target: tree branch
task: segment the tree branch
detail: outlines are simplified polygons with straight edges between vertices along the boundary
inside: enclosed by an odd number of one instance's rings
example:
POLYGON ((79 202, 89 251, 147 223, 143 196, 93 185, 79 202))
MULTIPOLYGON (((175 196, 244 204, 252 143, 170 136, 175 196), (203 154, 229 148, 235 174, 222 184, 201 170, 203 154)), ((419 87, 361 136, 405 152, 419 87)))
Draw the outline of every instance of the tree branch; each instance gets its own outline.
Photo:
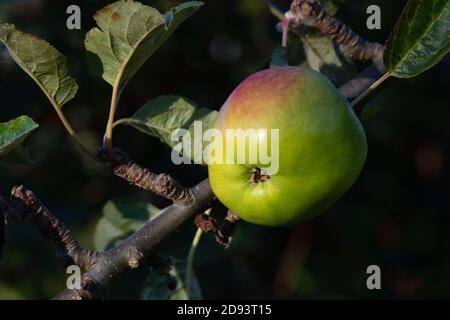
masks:
POLYGON ((81 247, 77 241, 72 235, 70 231, 61 221, 48 211, 46 207, 42 205, 33 192, 21 186, 12 188, 11 195, 12 205, 8 212, 8 220, 19 218, 30 222, 37 227, 40 232, 48 239, 56 244, 57 248, 57 255, 60 262, 65 266, 75 264, 81 267, 85 270, 89 270, 91 266, 95 263, 98 255, 96 252, 81 247))
POLYGON ((283 27, 284 39, 286 39, 286 34, 288 31, 289 27, 297 27, 301 24, 316 27, 319 31, 333 39, 339 44, 343 54, 355 60, 371 60, 378 65, 382 65, 384 46, 378 43, 367 42, 358 35, 348 26, 336 17, 328 15, 318 0, 294 0, 291 4, 290 10, 285 15, 285 19, 282 24, 283 27))
POLYGON ((131 268, 136 268, 149 258, 160 243, 196 214, 202 211, 210 205, 214 198, 208 180, 205 180, 190 190, 193 196, 192 204, 186 205, 174 204, 168 207, 159 215, 145 225, 121 244, 100 255, 95 264, 90 271, 83 275, 82 288, 78 290, 65 289, 53 299, 61 300, 98 299, 105 298, 107 289, 114 278, 120 274, 131 268))
POLYGON ((137 164, 124 152, 119 149, 114 149, 112 157, 103 149, 99 149, 96 156, 102 161, 111 165, 112 167, 113 174, 142 189, 151 192, 153 192, 178 204, 190 204, 193 200, 191 189, 184 187, 169 175, 164 173, 160 174, 156 174, 145 168, 137 164))

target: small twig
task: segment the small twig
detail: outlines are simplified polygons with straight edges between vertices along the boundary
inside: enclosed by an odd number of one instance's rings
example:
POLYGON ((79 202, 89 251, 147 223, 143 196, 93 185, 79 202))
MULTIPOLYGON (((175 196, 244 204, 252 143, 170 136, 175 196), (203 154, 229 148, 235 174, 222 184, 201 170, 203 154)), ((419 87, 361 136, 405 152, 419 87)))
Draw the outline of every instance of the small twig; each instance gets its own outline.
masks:
POLYGON ((225 246, 225 248, 229 248, 233 239, 235 230, 236 228, 237 221, 241 220, 240 219, 237 215, 230 211, 228 211, 226 217, 224 221, 216 233, 216 241, 225 246))
POLYGON ((111 164, 114 175, 122 178, 131 184, 149 192, 153 192, 178 204, 186 205, 192 203, 193 197, 191 190, 188 188, 184 187, 169 175, 164 173, 160 174, 156 174, 145 168, 137 164, 124 152, 119 149, 113 149, 113 154, 111 158, 105 149, 99 149, 96 156, 103 161, 111 164))
POLYGON ((217 242, 222 245, 227 249, 231 244, 235 229, 236 223, 240 218, 236 215, 230 211, 228 211, 226 216, 220 227, 218 227, 217 220, 208 214, 204 213, 200 214, 195 217, 194 221, 199 230, 205 233, 213 233, 217 242))
POLYGON ((42 235, 56 244, 58 257, 64 266, 75 264, 88 271, 95 262, 98 254, 95 252, 81 247, 77 241, 72 235, 70 231, 61 221, 48 211, 48 209, 42 205, 33 192, 21 186, 17 186, 12 189, 11 193, 12 203, 12 207, 9 212, 19 218, 30 222, 38 228, 42 235))
POLYGON ((384 46, 378 43, 374 43, 366 41, 359 36, 348 26, 336 17, 328 15, 322 7, 320 1, 314 0, 294 0, 291 5, 290 9, 285 15, 285 19, 283 22, 283 27, 284 39, 286 39, 286 34, 290 26, 295 28, 302 24, 316 27, 319 31, 333 39, 339 44, 344 55, 356 60, 371 60, 375 63, 382 61, 384 46))
POLYGON ((213 217, 206 213, 200 213, 202 214, 198 214, 194 219, 194 222, 197 227, 204 233, 213 233, 217 232, 217 220, 213 217))

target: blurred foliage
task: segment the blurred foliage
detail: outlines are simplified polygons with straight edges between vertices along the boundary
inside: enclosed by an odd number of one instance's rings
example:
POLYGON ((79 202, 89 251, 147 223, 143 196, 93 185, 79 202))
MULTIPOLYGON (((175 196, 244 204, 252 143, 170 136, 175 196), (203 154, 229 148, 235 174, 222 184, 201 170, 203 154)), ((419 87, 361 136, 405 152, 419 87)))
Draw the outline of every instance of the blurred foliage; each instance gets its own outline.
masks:
POLYGON ((155 272, 151 272, 146 279, 144 288, 140 298, 143 300, 201 300, 202 296, 201 289, 197 279, 193 277, 190 287, 189 294, 184 280, 186 272, 186 263, 180 259, 179 261, 175 261, 173 266, 168 273, 159 274, 155 272))
POLYGON ((160 214, 160 210, 151 204, 131 198, 122 199, 109 200, 102 209, 103 215, 97 224, 94 236, 94 242, 95 250, 102 251, 113 247, 135 232, 147 222, 158 215, 160 214))
MULTIPOLYGON (((369 141, 369 156, 361 176, 355 186, 328 211, 316 219, 292 228, 268 228, 240 223, 232 247, 225 251, 209 236, 203 237, 196 255, 196 274, 205 298, 447 298, 450 285, 450 235, 447 230, 450 220, 450 143, 449 110, 450 62, 448 56, 436 67, 411 80, 389 79, 365 104, 376 98, 379 112, 364 123, 369 141), (382 273, 382 290, 369 291, 366 287, 366 267, 372 264, 380 265, 382 273)), ((164 94, 180 94, 207 108, 218 110, 234 87, 252 72, 269 66, 272 50, 280 45, 281 37, 275 27, 277 22, 262 0, 209 1, 190 19, 186 21, 141 69, 123 92, 117 118, 130 116, 148 100, 164 94)), ((0 193, 5 196, 13 185, 23 184, 35 191, 49 209, 69 226, 83 245, 92 247, 95 228, 107 200, 131 196, 161 208, 169 204, 166 200, 140 191, 109 174, 107 169, 85 157, 69 139, 45 98, 36 86, 12 61, 4 49, 0 47, 0 95, 2 99, 1 123, 25 113, 41 125, 25 142, 34 162, 33 166, 0 166, 0 193)), ((16 24, 20 29, 46 39, 67 56, 70 72, 80 85, 79 95, 64 107, 73 125, 93 148, 99 143, 106 123, 111 87, 101 79, 101 64, 97 57, 84 51, 84 34, 94 26, 93 13, 111 1, 77 1, 82 10, 82 31, 69 31, 65 28, 66 10, 71 1, 30 0, 0 1, 0 19, 16 24)), ((53 244, 44 240, 32 226, 19 222, 8 226, 6 251, 0 265, 0 298, 50 298, 64 287, 66 274, 56 263, 53 244)), ((158 140, 126 127, 117 127, 114 144, 123 148, 139 163, 159 172, 169 172, 185 185, 192 185, 207 177, 206 169, 200 166, 185 165, 175 166, 170 162, 170 149, 158 140)), ((336 14, 367 40, 385 42, 406 1, 368 0, 347 0, 336 14), (382 30, 366 29, 366 7, 372 4, 380 5, 382 12, 382 30)), ((121 277, 111 293, 111 298, 139 298, 149 272, 147 267, 121 277)), ((162 244, 160 253, 185 259, 196 227, 188 224, 162 244)), ((163 12, 180 3, 173 0, 144 1, 163 12)), ((218 205, 212 213, 222 219, 226 209, 218 205)), ((288 8, 290 1, 274 1, 283 11, 288 8)))

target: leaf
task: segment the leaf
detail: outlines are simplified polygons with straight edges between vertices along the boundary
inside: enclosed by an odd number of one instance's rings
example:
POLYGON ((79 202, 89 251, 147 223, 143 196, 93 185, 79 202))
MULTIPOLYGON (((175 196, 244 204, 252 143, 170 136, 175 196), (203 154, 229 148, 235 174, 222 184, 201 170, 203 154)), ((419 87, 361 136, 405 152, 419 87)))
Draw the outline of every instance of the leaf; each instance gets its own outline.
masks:
MULTIPOLYGON (((271 67, 293 65, 309 67, 324 74, 337 86, 343 83, 349 79, 356 73, 356 69, 353 63, 342 54, 339 48, 333 40, 319 32, 314 28, 301 26, 289 34, 288 49, 278 47, 273 50, 270 62, 271 67)), ((344 0, 323 0, 322 4, 328 14, 333 15, 337 12, 338 7, 344 3, 344 0)), ((270 1, 267 2, 271 13, 280 20, 284 20, 284 13, 279 9, 270 1)))
POLYGON ((393 76, 401 78, 407 78, 416 76, 430 68, 441 60, 450 50, 450 0, 410 0, 407 4, 388 39, 384 55, 384 59, 388 72, 393 76))
POLYGON ((345 0, 322 0, 322 4, 325 9, 325 10, 329 15, 333 15, 334 16, 337 12, 340 6, 342 6, 345 2, 345 0))
POLYGON ((19 146, 28 135, 39 126, 30 118, 26 116, 21 116, 5 123, 0 123, 0 158, 4 156, 19 146))
MULTIPOLYGON (((203 132, 212 127, 217 117, 218 112, 203 108, 199 108, 191 101, 183 97, 175 95, 165 95, 149 101, 136 112, 132 117, 119 120, 116 124, 126 124, 130 125, 144 133, 158 138, 163 142, 172 147, 179 145, 179 140, 173 141, 171 138, 173 133, 178 129, 187 129, 193 141, 194 133, 194 121, 201 121, 203 132)), ((193 148, 191 155, 195 160, 195 155, 200 155, 203 149, 203 145, 197 145, 192 141, 193 148)))
POLYGON ((339 48, 333 40, 317 31, 312 31, 308 27, 302 38, 303 46, 307 61, 310 67, 311 68, 324 74, 337 86, 343 83, 352 77, 356 73, 356 69, 352 62, 350 61, 341 53, 339 48))
POLYGON ((108 201, 103 208, 103 215, 97 224, 94 236, 94 243, 96 250, 100 251, 105 250, 115 245, 126 238, 137 230, 150 220, 160 214, 160 210, 151 204, 138 200, 130 198, 123 198, 108 201))
POLYGON ((190 287, 191 296, 188 295, 184 281, 186 268, 186 261, 177 260, 171 269, 168 274, 160 274, 153 272, 148 276, 145 282, 145 287, 141 295, 141 300, 201 300, 202 296, 201 289, 195 275, 192 279, 191 288, 190 287))
POLYGON ((310 28, 302 28, 301 40, 298 36, 293 34, 289 36, 288 49, 278 47, 273 50, 270 65, 271 67, 280 66, 303 66, 311 68, 322 73, 329 78, 331 82, 338 86, 348 80, 356 73, 356 69, 353 63, 346 58, 340 51, 339 47, 329 38, 310 28))
POLYGON ((284 19, 284 14, 271 0, 267 0, 267 4, 271 13, 280 21, 284 19))
POLYGON ((22 32, 16 29, 14 25, 5 23, 0 23, 0 41, 6 46, 15 62, 38 84, 55 107, 61 107, 75 96, 78 89, 77 83, 68 73, 66 63, 66 59, 63 55, 47 42, 37 37, 22 32))
POLYGON ((302 43, 296 35, 289 34, 288 48, 278 47, 273 49, 271 58, 270 63, 270 67, 292 66, 296 66, 307 65, 306 58, 302 43))
POLYGON ((204 3, 193 1, 184 3, 172 9, 163 15, 153 8, 131 0, 123 0, 111 4, 98 11, 94 17, 98 27, 90 30, 86 36, 85 43, 86 49, 98 55, 103 65, 103 79, 113 86, 117 85, 122 91, 128 82, 151 55, 156 51, 181 23, 197 10, 204 3))
POLYGON ((288 61, 286 49, 287 48, 277 47, 273 49, 270 61, 270 66, 271 68, 276 67, 280 67, 289 66, 288 61))

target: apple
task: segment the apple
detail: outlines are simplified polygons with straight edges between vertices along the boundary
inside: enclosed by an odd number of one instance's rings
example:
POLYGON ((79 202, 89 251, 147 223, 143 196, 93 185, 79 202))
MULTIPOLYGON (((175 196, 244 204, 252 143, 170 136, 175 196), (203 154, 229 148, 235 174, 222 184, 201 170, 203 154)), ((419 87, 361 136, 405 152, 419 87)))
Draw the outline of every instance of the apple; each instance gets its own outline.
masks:
POLYGON ((308 68, 294 67, 278 67, 257 72, 244 80, 231 94, 220 110, 214 127, 223 133, 222 150, 225 155, 231 153, 234 161, 217 161, 208 163, 208 171, 212 190, 220 201, 233 212, 245 221, 266 226, 289 226, 313 217, 326 210, 351 187, 359 175, 367 156, 367 142, 363 127, 347 101, 327 78, 320 73, 308 68), (250 142, 245 147, 245 160, 237 159, 235 154, 237 149, 233 144, 227 145, 227 139, 235 139, 235 137, 225 135, 226 129, 245 130, 263 128, 268 131, 277 130, 278 138, 276 148, 264 139, 258 139, 259 148, 268 148, 270 153, 279 152, 276 170, 266 170, 267 164, 248 160, 250 142))

